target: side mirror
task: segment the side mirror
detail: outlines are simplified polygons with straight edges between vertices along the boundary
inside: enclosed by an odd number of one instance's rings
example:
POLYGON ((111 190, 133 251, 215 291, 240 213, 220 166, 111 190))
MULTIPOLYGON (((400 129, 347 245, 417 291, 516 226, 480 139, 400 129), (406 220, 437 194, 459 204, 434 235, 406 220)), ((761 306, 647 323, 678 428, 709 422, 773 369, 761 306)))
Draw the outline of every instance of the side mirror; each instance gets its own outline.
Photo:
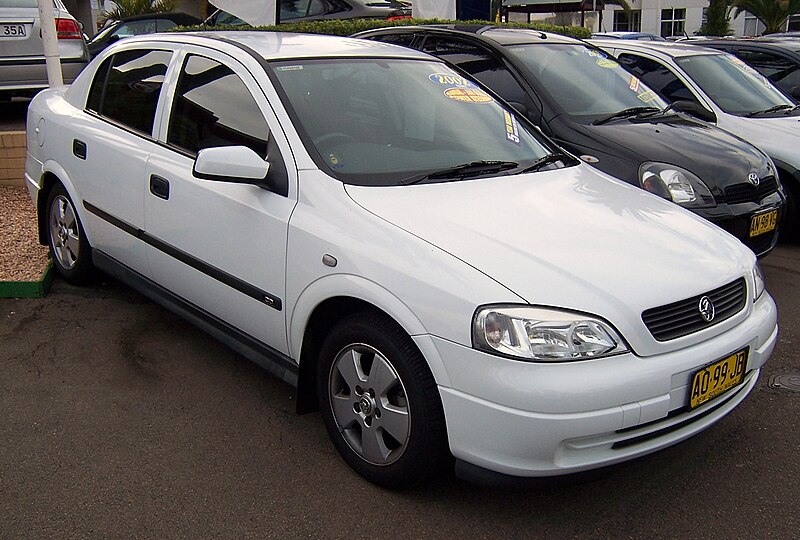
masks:
POLYGON ((107 40, 107 42, 109 45, 114 43, 120 40, 121 39, 120 35, 114 34, 113 33, 107 40))
POLYGON ((698 103, 686 100, 679 100, 672 103, 674 108, 708 122, 716 122, 717 119, 714 113, 710 111, 698 103))
POLYGON ((800 101, 800 86, 796 86, 791 89, 791 93, 790 94, 795 100, 800 101))
POLYGON ((519 113, 523 116, 527 117, 529 112, 527 107, 523 104, 519 102, 511 101, 509 101, 508 104, 519 113))
POLYGON ((251 149, 243 146, 228 146, 203 149, 199 151, 194 163, 193 174, 196 178, 217 181, 267 186, 267 175, 269 171, 269 164, 251 149))

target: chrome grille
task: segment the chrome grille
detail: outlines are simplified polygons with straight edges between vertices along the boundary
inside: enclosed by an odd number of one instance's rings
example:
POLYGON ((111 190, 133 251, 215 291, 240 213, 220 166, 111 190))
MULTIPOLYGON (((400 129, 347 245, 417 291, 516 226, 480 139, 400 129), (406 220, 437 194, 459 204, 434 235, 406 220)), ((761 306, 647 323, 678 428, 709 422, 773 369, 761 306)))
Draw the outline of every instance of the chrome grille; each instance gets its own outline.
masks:
POLYGON ((643 321, 656 340, 665 341, 688 335, 726 320, 738 312, 745 306, 746 294, 746 287, 744 277, 707 293, 667 305, 647 310, 642 314, 643 321), (715 308, 715 316, 711 322, 706 322, 701 315, 698 307, 700 299, 704 296, 708 296, 715 308))
POLYGON ((778 190, 778 184, 774 176, 769 176, 762 179, 757 187, 749 183, 736 184, 725 188, 724 192, 725 202, 732 204, 747 202, 757 202, 778 190))

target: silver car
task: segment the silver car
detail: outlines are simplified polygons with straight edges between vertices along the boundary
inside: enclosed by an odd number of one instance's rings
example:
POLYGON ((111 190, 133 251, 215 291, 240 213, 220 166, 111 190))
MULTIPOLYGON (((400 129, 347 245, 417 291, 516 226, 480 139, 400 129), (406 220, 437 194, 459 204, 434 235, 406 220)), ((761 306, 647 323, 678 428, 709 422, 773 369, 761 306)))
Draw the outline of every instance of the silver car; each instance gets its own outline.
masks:
MULTIPOLYGON (((47 76, 37 0, 0 0, 0 99, 15 95, 26 95, 48 86, 47 76)), ((68 84, 72 82, 88 62, 89 58, 82 30, 78 22, 67 10, 60 0, 53 0, 55 21, 64 82, 68 84)))

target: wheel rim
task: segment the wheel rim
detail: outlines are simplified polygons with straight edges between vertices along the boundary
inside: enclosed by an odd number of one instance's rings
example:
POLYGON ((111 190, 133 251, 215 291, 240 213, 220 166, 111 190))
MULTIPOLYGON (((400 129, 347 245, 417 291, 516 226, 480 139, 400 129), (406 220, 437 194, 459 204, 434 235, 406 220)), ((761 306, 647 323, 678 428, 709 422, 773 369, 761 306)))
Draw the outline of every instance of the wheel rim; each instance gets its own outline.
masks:
POLYGON ((54 257, 59 265, 66 270, 72 269, 78 261, 80 243, 78 225, 74 209, 70 201, 64 195, 58 195, 53 200, 50 211, 50 239, 54 257))
POLYGON ((411 419, 405 389, 397 372, 389 360, 375 348, 364 344, 354 344, 345 348, 335 357, 329 376, 329 396, 331 408, 338 430, 352 450, 364 460, 374 465, 382 466, 391 464, 401 457, 407 446, 410 431, 411 419))

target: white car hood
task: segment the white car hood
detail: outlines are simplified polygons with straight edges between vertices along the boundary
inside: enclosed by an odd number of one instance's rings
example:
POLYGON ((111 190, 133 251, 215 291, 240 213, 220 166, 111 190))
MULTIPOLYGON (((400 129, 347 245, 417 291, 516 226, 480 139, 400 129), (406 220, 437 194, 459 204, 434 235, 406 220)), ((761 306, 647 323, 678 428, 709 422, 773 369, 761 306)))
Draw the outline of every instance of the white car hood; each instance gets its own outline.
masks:
POLYGON ((718 126, 735 134, 754 144, 772 158, 787 163, 796 168, 800 169, 800 122, 800 117, 745 118, 729 115, 719 115, 718 126))
MULTIPOLYGON (((754 262, 754 255, 731 235, 678 206, 582 165, 559 170, 504 177, 402 187, 371 187, 347 186, 347 193, 363 208, 444 250, 496 280, 532 304, 566 308, 599 315, 615 325, 639 354, 654 354, 677 345, 656 343, 645 330, 640 318, 643 310, 678 301, 712 290, 748 273, 754 262)), ((681 338, 681 346, 690 345, 693 337, 681 338)))

